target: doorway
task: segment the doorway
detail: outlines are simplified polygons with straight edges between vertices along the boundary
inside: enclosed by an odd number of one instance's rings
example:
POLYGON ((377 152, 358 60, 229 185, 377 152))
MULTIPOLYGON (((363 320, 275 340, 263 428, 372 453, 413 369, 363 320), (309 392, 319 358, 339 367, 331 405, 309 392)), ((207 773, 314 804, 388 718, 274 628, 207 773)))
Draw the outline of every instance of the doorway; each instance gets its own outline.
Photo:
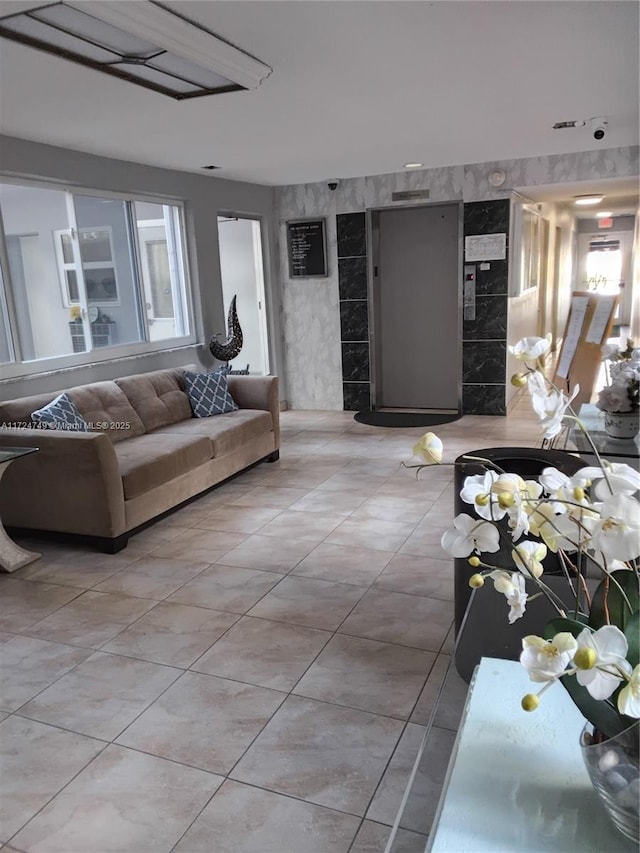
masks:
POLYGON ((375 408, 459 412, 461 408, 462 349, 461 342, 461 262, 462 205, 456 203, 370 210, 372 258, 371 267, 371 287, 373 319, 372 372, 372 403, 375 408))
POLYGON ((269 359, 261 224, 258 219, 229 214, 217 216, 219 251, 225 318, 232 299, 236 295, 236 307, 238 318, 243 334, 243 347, 233 367, 244 369, 248 367, 250 374, 269 375, 269 359))

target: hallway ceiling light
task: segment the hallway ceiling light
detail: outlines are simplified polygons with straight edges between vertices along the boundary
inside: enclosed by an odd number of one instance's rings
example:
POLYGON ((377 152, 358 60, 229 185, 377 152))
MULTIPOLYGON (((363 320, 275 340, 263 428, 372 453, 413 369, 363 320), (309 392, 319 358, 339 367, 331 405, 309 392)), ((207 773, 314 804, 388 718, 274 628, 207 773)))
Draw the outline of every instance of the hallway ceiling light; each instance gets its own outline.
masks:
POLYGON ((32 8, 0 17, 0 36, 4 37, 145 87, 179 100, 213 94, 256 88, 271 73, 272 69, 179 14, 147 0, 128 2, 121 0, 65 0, 65 2, 32 3, 32 8))
POLYGON ((599 203, 604 199, 604 195, 591 194, 589 195, 582 195, 574 197, 574 204, 581 206, 595 205, 599 203))
POLYGON ((613 215, 612 211, 599 211, 595 213, 596 218, 608 218, 613 216, 613 215))
POLYGON ((411 162, 404 164, 404 168, 409 169, 414 169, 423 167, 424 164, 419 162, 411 162))

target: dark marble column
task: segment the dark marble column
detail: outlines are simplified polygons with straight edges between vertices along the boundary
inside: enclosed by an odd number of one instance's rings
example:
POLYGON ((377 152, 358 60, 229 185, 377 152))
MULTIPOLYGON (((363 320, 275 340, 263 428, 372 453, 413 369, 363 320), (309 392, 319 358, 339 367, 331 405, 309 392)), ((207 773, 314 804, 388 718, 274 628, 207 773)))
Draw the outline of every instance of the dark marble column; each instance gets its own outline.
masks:
MULTIPOLYGON (((508 257, 503 260, 474 261, 476 289, 475 319, 463 320, 463 414, 506 415, 506 373, 508 286, 508 257), (481 264, 490 267, 481 270, 481 264)), ((506 233, 508 243, 510 208, 509 199, 464 203, 464 236, 506 233)))
POLYGON ((337 215, 337 246, 339 285, 343 385, 343 406, 345 410, 357 410, 369 408, 370 404, 369 340, 366 239, 366 224, 364 212, 337 215))

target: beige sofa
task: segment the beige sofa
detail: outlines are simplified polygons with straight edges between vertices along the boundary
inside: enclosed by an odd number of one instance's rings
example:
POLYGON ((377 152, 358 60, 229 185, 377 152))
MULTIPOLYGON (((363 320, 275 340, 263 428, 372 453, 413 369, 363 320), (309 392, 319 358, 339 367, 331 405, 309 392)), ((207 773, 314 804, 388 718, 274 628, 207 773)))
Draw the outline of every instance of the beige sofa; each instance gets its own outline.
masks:
POLYGON ((194 418, 183 384, 184 370, 197 370, 191 365, 66 389, 69 396, 92 429, 88 433, 31 428, 30 413, 50 403, 58 393, 34 396, 0 403, 0 447, 34 446, 40 449, 10 465, 0 483, 0 512, 5 527, 90 537, 101 548, 113 554, 126 546, 129 536, 150 521, 257 462, 277 460, 280 446, 278 377, 228 376, 229 389, 240 409, 208 418, 194 418))

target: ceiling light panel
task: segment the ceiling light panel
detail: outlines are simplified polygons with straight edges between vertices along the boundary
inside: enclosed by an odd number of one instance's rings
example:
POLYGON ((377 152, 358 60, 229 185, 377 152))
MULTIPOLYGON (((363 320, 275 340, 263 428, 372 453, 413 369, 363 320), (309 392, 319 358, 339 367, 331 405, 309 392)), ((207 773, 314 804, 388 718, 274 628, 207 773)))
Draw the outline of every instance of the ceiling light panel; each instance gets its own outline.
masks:
POLYGON ((270 68, 198 26, 147 0, 132 2, 93 0, 89 2, 71 2, 44 3, 34 8, 0 17, 0 35, 79 63, 179 99, 257 87, 271 72, 270 68))
POLYGON ((602 195, 593 194, 589 195, 574 196, 574 204, 580 206, 586 206, 599 204, 603 200, 604 196, 602 195))

